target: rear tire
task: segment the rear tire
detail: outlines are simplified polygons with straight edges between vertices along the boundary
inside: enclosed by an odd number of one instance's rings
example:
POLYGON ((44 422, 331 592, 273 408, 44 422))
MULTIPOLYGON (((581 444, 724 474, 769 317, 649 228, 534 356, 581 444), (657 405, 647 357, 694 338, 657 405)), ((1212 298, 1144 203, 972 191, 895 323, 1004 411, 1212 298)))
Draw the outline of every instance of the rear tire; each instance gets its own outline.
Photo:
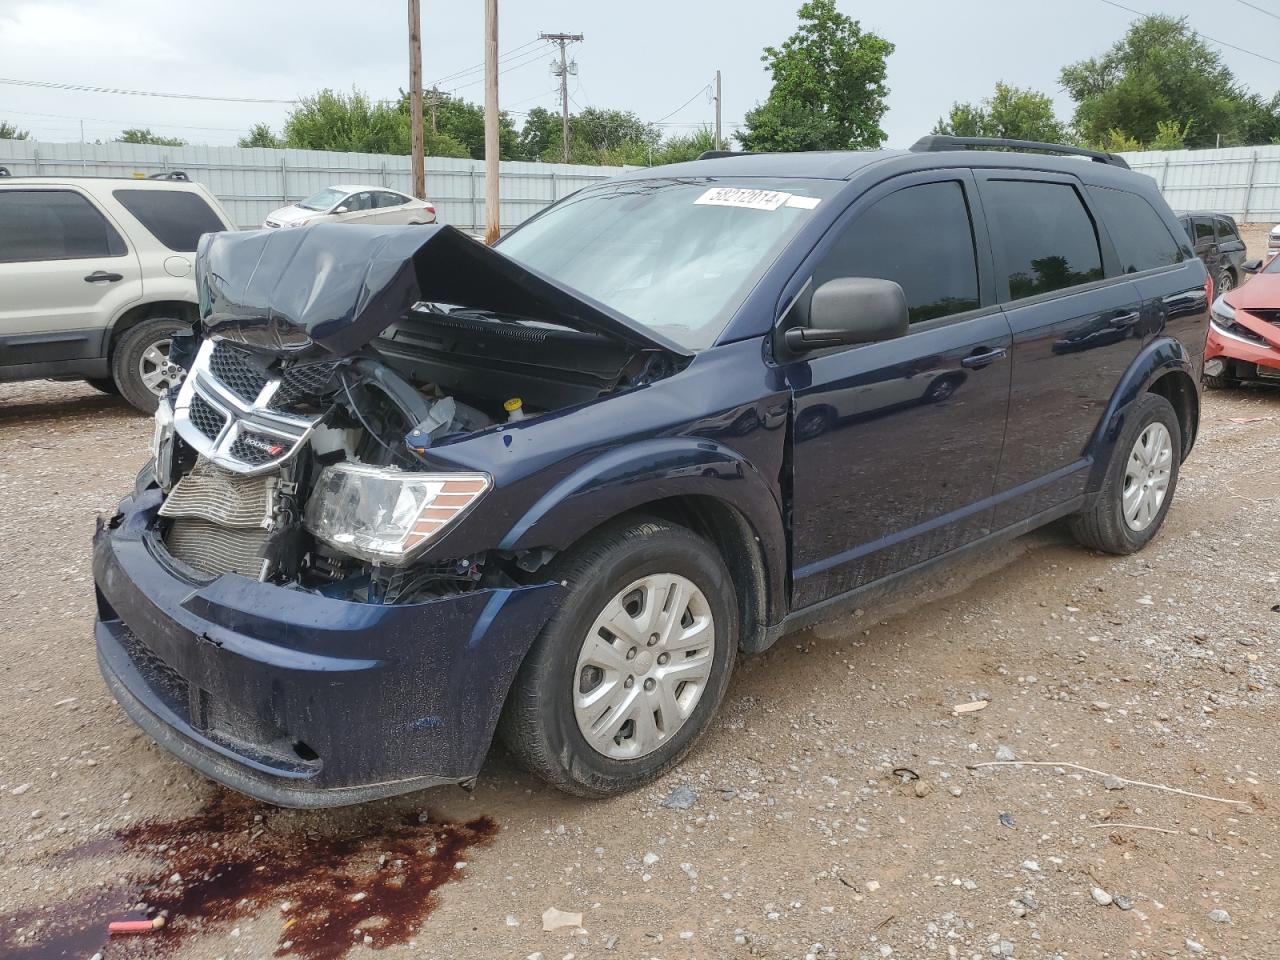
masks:
POLYGON ((1134 403, 1126 418, 1125 426, 1115 444, 1101 489, 1091 505, 1072 518, 1071 531, 1079 543, 1094 550, 1119 555, 1131 554, 1143 548, 1158 532, 1173 500, 1178 478, 1181 456, 1181 430, 1174 408, 1163 396, 1147 394, 1134 403), (1167 457, 1156 450, 1157 445, 1167 451, 1167 457))
POLYGON ((143 413, 154 413, 160 396, 186 373, 168 362, 168 350, 174 335, 190 331, 190 324, 174 318, 153 317, 139 323, 125 332, 116 343, 112 355, 111 368, 114 381, 125 400, 143 413))
POLYGON ((612 524, 557 562, 551 576, 568 584, 568 595, 543 628, 517 674, 500 719, 498 733, 508 748, 526 767, 557 788, 574 795, 598 798, 622 794, 655 780, 679 762, 709 725, 727 688, 737 648, 737 605, 730 575, 720 555, 707 541, 684 528, 656 518, 612 524))
POLYGON ((1202 376, 1202 382, 1208 388, 1217 390, 1234 388, 1240 386, 1240 381, 1235 378, 1223 375, 1219 376, 1212 376, 1207 374, 1202 376))
POLYGON ((1230 269, 1223 269, 1216 279, 1213 292, 1215 299, 1235 288, 1236 284, 1234 275, 1230 269))

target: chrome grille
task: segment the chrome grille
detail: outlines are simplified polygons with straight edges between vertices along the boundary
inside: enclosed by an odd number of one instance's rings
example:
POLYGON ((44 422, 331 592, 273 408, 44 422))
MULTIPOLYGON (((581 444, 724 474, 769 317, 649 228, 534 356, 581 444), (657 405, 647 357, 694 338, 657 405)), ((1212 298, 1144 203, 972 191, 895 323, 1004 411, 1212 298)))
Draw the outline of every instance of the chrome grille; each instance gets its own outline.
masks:
POLYGON ((201 347, 189 373, 182 384, 174 404, 174 426, 179 435, 202 456, 218 466, 236 473, 252 475, 270 472, 296 453, 318 422, 319 416, 277 409, 272 402, 283 383, 282 377, 268 376, 256 395, 249 399, 246 395, 254 384, 236 365, 237 359, 223 342, 206 341, 201 347), (269 441, 264 449, 257 439, 269 441))
POLYGON ((231 345, 223 343, 215 343, 209 359, 209 371, 225 386, 246 402, 252 402, 258 398, 269 379, 265 372, 255 366, 247 354, 231 345))
POLYGON ((191 422, 199 432, 210 440, 216 440, 225 425, 227 418, 225 414, 217 410, 200 396, 196 395, 192 399, 189 409, 189 417, 191 422))
POLYGON ((283 372, 281 384, 268 406, 274 410, 288 409, 300 403, 315 400, 323 394, 332 380, 338 364, 336 361, 323 361, 313 363, 301 364, 290 367, 283 372))

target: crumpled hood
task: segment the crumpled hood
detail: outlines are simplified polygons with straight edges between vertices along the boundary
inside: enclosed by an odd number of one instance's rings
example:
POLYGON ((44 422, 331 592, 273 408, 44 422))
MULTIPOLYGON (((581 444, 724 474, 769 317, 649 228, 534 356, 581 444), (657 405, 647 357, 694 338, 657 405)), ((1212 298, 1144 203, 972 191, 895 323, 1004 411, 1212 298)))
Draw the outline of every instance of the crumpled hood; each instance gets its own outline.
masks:
POLYGON ((448 226, 390 226, 320 223, 301 229, 205 234, 200 240, 195 264, 204 332, 299 357, 345 356, 358 350, 402 316, 415 302, 428 301, 490 311, 606 335, 637 347, 661 349, 687 358, 688 350, 618 312, 515 261, 448 226))

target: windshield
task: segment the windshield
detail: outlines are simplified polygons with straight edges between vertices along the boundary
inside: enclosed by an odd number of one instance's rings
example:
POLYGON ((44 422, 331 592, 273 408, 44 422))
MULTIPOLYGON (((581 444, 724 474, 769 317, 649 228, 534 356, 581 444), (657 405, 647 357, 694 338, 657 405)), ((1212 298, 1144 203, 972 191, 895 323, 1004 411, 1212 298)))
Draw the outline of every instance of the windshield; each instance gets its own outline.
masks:
POLYGON ((520 227, 498 244, 502 253, 566 284, 695 351, 710 346, 760 277, 819 204, 840 189, 840 181, 758 178, 682 178, 611 183, 580 191, 520 227))
POLYGON ((317 211, 327 210, 347 196, 346 192, 332 188, 326 188, 297 203, 296 206, 305 209, 317 211))

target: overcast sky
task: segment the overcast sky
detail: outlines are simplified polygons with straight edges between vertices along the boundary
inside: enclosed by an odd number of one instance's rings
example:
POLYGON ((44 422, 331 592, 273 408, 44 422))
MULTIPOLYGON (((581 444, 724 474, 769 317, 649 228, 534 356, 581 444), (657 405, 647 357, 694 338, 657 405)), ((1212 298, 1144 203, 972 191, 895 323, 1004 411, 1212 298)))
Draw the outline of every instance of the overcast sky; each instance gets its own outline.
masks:
MULTIPOLYGON (((407 83, 406 0, 211 0, 0 0, 0 78, 165 92, 288 100, 326 86, 343 90, 356 86, 378 98, 393 98, 407 83)), ((798 0, 649 0, 638 2, 504 1, 501 5, 501 105, 518 115, 536 105, 557 108, 556 82, 547 69, 552 51, 536 41, 539 32, 583 33, 586 41, 571 48, 580 72, 569 82, 573 105, 626 108, 674 133, 712 120, 713 109, 704 90, 718 67, 724 76, 724 121, 731 126, 768 93, 770 79, 759 58, 762 46, 781 42, 794 28, 798 0)), ((1060 65, 1100 52, 1123 33, 1133 16, 1100 0, 1048 3, 1019 0, 914 0, 897 3, 838 1, 842 10, 897 45, 888 67, 889 109, 883 122, 890 146, 906 146, 925 133, 955 100, 976 100, 990 93, 997 79, 1051 93, 1064 120, 1072 109, 1056 83, 1060 65)), ((284 104, 226 103, 36 88, 0 83, 0 117, 48 141, 78 141, 82 119, 86 139, 112 139, 125 127, 142 126, 196 143, 231 144, 256 120, 278 129, 289 108, 284 104)), ((424 0, 424 78, 469 99, 482 100, 482 34, 483 0, 424 0)), ((1126 7, 1188 15, 1191 25, 1229 43, 1280 59, 1280 21, 1236 0, 1209 4, 1177 0, 1124 0, 1126 7)), ((1269 97, 1280 87, 1280 66, 1236 51, 1222 51, 1241 82, 1269 97)), ((1259 6, 1280 8, 1280 0, 1255 0, 1259 6)))

